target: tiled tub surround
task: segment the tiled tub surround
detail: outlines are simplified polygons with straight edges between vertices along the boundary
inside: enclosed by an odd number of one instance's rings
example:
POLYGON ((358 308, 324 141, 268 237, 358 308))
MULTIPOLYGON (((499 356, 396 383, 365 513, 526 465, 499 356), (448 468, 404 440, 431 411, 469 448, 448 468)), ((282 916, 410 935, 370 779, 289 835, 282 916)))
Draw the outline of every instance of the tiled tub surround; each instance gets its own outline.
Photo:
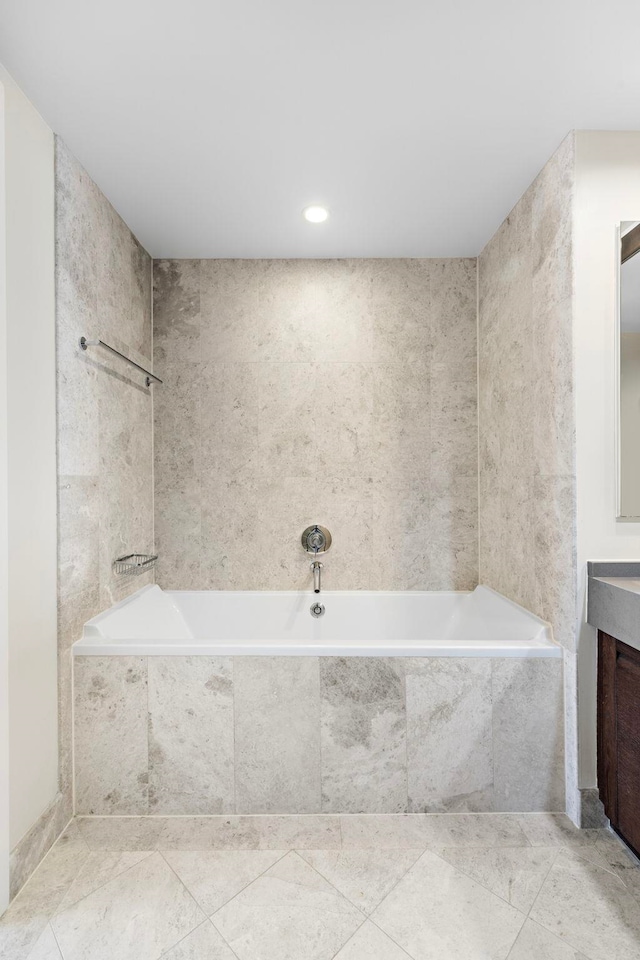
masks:
POLYGON ((564 809, 562 660, 554 658, 253 657, 177 656, 75 656, 75 755, 77 812, 84 814, 162 814, 347 813, 560 810, 564 809))
POLYGON ((567 809, 576 822, 580 820, 577 765, 577 687, 575 641, 577 578, 576 568, 575 439, 573 348, 573 220, 575 169, 574 135, 568 136, 480 254, 478 263, 479 445, 479 579, 553 624, 555 639, 565 648, 567 809))
POLYGON ((310 522, 326 523, 335 538, 323 572, 328 589, 470 589, 477 584, 476 271, 474 260, 167 260, 154 262, 154 367, 166 384, 155 396, 155 510, 158 582, 167 589, 298 589, 307 588, 311 572, 300 553, 299 535, 310 522))
POLYGON ((83 352, 78 346, 79 336, 100 337, 148 368, 152 354, 151 291, 151 258, 60 139, 56 138, 55 171, 58 515, 58 654, 60 795, 13 850, 11 860, 11 889, 15 894, 68 821, 72 811, 72 715, 71 646, 81 633, 83 623, 108 605, 152 579, 149 575, 135 580, 113 577, 111 562, 116 555, 135 549, 153 548, 153 510, 152 397, 125 364, 100 351, 83 352))

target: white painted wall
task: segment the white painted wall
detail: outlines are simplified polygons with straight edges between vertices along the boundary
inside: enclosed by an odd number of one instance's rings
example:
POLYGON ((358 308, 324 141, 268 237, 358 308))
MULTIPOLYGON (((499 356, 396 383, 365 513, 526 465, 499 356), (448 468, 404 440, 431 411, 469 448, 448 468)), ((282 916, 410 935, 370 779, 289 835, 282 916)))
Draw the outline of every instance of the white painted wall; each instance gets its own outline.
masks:
POLYGON ((615 420, 615 344, 617 252, 616 229, 620 221, 640 219, 640 132, 587 132, 576 133, 575 269, 575 297, 574 342, 576 406, 578 611, 580 787, 592 787, 596 781, 595 722, 595 631, 584 622, 587 560, 640 559, 640 524, 616 522, 615 420))
POLYGON ((8 484, 7 461, 7 376, 6 281, 6 214, 5 203, 4 86, 0 79, 0 915, 9 903, 9 855, 10 851, 9 796, 9 725, 8 674, 9 651, 8 614, 8 484))
POLYGON ((14 846, 53 800, 58 788, 56 535, 55 294, 54 277, 54 135, 2 67, 0 81, 4 87, 5 191, 6 215, 6 377, 8 490, 8 550, 2 549, 8 559, 9 705, 9 767, 10 845, 14 846))
MULTIPOLYGON (((620 333, 620 435, 620 495, 621 513, 626 516, 640 518, 640 332, 624 332, 620 333)), ((637 264, 640 269, 640 256, 637 264)))

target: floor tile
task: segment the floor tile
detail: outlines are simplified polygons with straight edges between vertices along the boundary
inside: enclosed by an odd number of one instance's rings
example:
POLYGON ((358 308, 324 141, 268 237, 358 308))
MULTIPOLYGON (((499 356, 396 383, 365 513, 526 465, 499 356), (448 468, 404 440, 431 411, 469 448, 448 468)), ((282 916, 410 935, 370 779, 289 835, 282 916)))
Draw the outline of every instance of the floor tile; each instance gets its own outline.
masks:
POLYGON ((593 960, 636 960, 640 954, 640 902, 614 874, 571 851, 563 850, 559 854, 530 913, 531 918, 593 960))
POLYGON ((557 848, 532 848, 528 847, 508 848, 463 848, 446 848, 439 854, 452 865, 522 912, 528 913, 540 890, 558 853, 557 848))
POLYGON ((165 851, 163 855, 169 864, 206 914, 210 916, 286 854, 287 850, 275 851, 165 851))
POLYGON ((585 956, 531 920, 527 920, 520 933, 511 951, 508 956, 508 960, 589 960, 585 956))
POLYGON ((259 849, 261 836, 257 817, 185 817, 167 818, 163 826, 158 844, 159 850, 190 850, 194 851, 223 849, 259 849))
POLYGON ((372 920, 416 960, 505 960, 525 920, 525 916, 428 850, 407 873, 372 915, 372 920))
POLYGON ((410 814, 406 815, 363 815, 345 816, 341 818, 343 848, 396 848, 409 847, 437 850, 450 846, 529 846, 528 841, 520 825, 518 817, 505 814, 410 814))
POLYGON ((282 859, 213 916, 213 922, 240 960, 331 960, 364 920, 364 915, 294 852, 282 859))
POLYGON ((58 913, 63 911, 139 862, 151 855, 151 851, 119 852, 112 853, 99 851, 89 853, 76 878, 66 892, 58 908, 58 913))
POLYGON ((0 957, 7 957, 13 960, 24 960, 32 949, 89 855, 89 850, 76 825, 71 824, 54 846, 0 919, 0 957))
POLYGON ((427 845, 430 850, 438 852, 446 847, 526 847, 530 845, 520 825, 518 817, 507 814, 471 814, 467 815, 438 815, 427 818, 427 845))
POLYGON ((298 848, 303 849, 339 849, 341 845, 340 818, 336 816, 310 815, 269 815, 259 816, 166 818, 159 841, 160 850, 169 850, 248 849, 277 850, 298 848))
POLYGON ((336 956, 334 960, 410 960, 407 953, 391 940, 383 931, 369 920, 358 929, 354 935, 336 956))
POLYGON ((204 920, 205 916, 171 869, 158 853, 154 853, 54 918, 52 926, 65 960, 150 960, 154 960, 183 938, 204 920))
POLYGON ((365 914, 370 914, 421 855, 422 849, 378 850, 300 851, 300 855, 356 906, 365 914))
POLYGON ((426 815, 350 815, 341 817, 342 845, 344 849, 395 849, 406 848, 425 849, 427 838, 426 815))
POLYGON ((582 847, 595 843, 599 830, 587 830, 577 828, 565 814, 540 813, 524 815, 519 818, 521 827, 531 845, 549 847, 555 846, 576 847, 582 847))
POLYGON ((269 849, 292 848, 299 849, 339 849, 341 845, 341 836, 340 817, 331 815, 317 816, 311 815, 303 816, 268 816, 260 817, 260 849, 269 849))
POLYGON ((36 943, 33 949, 28 956, 28 960, 62 960, 62 956, 50 924, 47 925, 36 943))
POLYGON ((595 843, 578 851, 580 855, 609 870, 621 879, 634 895, 640 897, 640 863, 611 830, 602 830, 597 838, 595 843))
POLYGON ((132 851, 148 851, 157 849, 159 836, 165 822, 162 818, 142 817, 79 817, 76 821, 83 837, 91 850, 132 851))
POLYGON ((237 960, 235 955, 208 919, 188 935, 174 947, 162 956, 162 960, 237 960))

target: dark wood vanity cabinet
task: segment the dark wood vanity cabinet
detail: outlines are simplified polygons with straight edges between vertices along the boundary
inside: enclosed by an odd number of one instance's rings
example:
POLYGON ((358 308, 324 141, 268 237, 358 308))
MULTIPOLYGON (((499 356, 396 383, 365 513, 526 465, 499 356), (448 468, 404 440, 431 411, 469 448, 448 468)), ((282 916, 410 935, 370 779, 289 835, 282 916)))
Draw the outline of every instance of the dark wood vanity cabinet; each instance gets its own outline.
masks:
POLYGON ((599 630, 598 637, 598 782, 600 798, 613 827, 636 853, 640 854, 640 652, 599 630))

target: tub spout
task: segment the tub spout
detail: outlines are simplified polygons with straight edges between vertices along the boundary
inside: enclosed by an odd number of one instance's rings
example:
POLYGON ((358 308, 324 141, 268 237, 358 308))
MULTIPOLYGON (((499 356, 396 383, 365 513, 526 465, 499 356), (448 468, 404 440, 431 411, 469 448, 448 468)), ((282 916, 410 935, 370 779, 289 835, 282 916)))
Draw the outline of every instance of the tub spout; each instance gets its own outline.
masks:
POLYGON ((323 564, 319 561, 316 560, 311 563, 311 568, 313 572, 314 590, 315 594, 319 594, 321 590, 321 571, 323 564))

